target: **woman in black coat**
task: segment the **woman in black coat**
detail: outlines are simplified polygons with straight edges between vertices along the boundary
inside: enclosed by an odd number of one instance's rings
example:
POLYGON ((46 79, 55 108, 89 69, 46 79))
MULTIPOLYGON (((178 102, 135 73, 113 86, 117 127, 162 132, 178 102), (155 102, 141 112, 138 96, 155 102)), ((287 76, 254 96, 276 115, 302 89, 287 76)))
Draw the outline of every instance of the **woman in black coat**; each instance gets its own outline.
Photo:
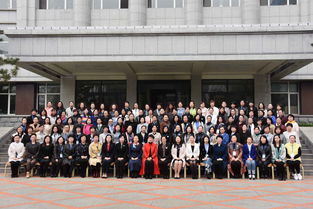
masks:
POLYGON ((212 173, 212 169, 213 163, 212 161, 213 157, 213 147, 210 143, 210 140, 208 136, 205 136, 203 139, 203 141, 200 145, 200 162, 204 164, 205 166, 205 173, 208 179, 210 178, 210 173, 212 173))
POLYGON ((115 144, 114 144, 112 139, 112 135, 107 135, 105 139, 105 142, 102 146, 101 154, 102 158, 102 178, 107 178, 107 174, 108 174, 111 163, 114 162, 114 148, 115 144))
POLYGON ((41 177, 46 177, 47 172, 48 168, 49 165, 52 160, 54 149, 54 147, 52 143, 51 138, 50 136, 45 136, 44 141, 41 145, 39 149, 38 158, 39 163, 40 161, 40 173, 41 177))
POLYGON ((119 178, 123 178, 123 174, 125 169, 126 164, 128 161, 128 151, 129 149, 124 135, 120 135, 119 140, 119 141, 115 146, 114 156, 115 160, 116 172, 116 177, 119 178))
POLYGON ((160 175, 165 179, 169 179, 169 166, 171 162, 171 146, 166 136, 162 136, 161 140, 161 144, 158 147, 158 162, 160 171, 160 175))
POLYGON ((87 139, 86 135, 82 135, 80 138, 81 143, 79 143, 76 147, 76 163, 77 163, 80 175, 82 178, 86 177, 86 170, 88 165, 89 157, 89 144, 87 144, 87 139))
POLYGON ((68 140, 68 142, 65 146, 64 148, 64 152, 63 169, 64 177, 68 177, 68 178, 72 177, 72 171, 74 167, 76 150, 76 144, 74 144, 74 141, 75 139, 73 135, 70 135, 67 140, 68 140))
POLYGON ((51 177, 57 177, 61 168, 62 168, 62 165, 64 157, 64 153, 65 141, 63 137, 61 135, 57 140, 54 147, 54 152, 52 164, 52 170, 51 177))
POLYGON ((268 178, 268 165, 271 163, 272 157, 271 145, 269 144, 266 136, 264 135, 262 135, 260 139, 260 143, 257 148, 257 159, 260 170, 260 177, 263 178, 268 178))

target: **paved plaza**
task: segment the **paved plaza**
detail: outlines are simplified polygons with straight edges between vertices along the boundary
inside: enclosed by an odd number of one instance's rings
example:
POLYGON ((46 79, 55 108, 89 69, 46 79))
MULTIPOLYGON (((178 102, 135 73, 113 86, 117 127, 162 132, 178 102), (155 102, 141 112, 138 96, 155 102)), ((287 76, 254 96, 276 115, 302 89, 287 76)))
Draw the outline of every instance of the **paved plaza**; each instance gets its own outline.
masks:
POLYGON ((221 180, 210 180, 204 179, 198 180, 186 179, 174 180, 152 179, 154 180, 134 179, 127 178, 123 179, 108 178, 110 179, 76 178, 67 179, 61 178, 47 178, 43 179, 38 177, 29 179, 22 178, 14 179, 2 176, 0 179, 0 208, 40 209, 61 208, 75 209, 82 208, 112 208, 116 209, 125 208, 130 209, 151 208, 155 209, 166 208, 219 208, 251 208, 255 209, 268 208, 313 208, 313 178, 307 178, 302 181, 288 181, 282 182, 270 180, 255 180, 257 181, 227 179, 221 180))

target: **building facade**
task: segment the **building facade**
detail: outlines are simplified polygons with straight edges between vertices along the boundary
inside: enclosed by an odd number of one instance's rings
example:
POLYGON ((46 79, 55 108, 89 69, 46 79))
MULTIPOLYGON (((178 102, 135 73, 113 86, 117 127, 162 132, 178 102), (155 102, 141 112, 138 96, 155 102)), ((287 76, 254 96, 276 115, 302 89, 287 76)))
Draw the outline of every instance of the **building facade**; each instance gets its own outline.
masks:
POLYGON ((17 0, 2 0, 0 4, 0 28, 3 32, 2 52, 10 56, 19 58, 25 78, 17 77, 8 84, 2 84, 1 99, 1 114, 27 114, 32 106, 41 109, 47 101, 56 101, 60 99, 66 104, 70 101, 81 101, 110 104, 115 103, 120 104, 127 99, 132 103, 138 101, 140 105, 147 103, 151 104, 194 100, 197 104, 214 99, 218 102, 225 100, 229 102, 244 99, 251 101, 278 104, 284 104, 286 113, 309 115, 313 114, 313 99, 311 91, 313 84, 313 68, 310 64, 313 60, 313 2, 309 0, 17 0))

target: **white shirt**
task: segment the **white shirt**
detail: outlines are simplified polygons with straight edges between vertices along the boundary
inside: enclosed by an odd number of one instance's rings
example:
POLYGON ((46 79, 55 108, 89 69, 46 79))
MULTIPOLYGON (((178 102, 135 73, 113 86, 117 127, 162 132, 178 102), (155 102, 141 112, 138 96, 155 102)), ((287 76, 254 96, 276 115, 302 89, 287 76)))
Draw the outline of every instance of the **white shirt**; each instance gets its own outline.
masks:
POLYGON ((12 142, 9 147, 8 152, 9 158, 9 162, 14 161, 14 162, 18 161, 22 161, 23 159, 23 157, 25 150, 24 144, 20 142, 19 143, 13 142, 12 142), (15 159, 16 157, 17 159, 17 160, 15 159))

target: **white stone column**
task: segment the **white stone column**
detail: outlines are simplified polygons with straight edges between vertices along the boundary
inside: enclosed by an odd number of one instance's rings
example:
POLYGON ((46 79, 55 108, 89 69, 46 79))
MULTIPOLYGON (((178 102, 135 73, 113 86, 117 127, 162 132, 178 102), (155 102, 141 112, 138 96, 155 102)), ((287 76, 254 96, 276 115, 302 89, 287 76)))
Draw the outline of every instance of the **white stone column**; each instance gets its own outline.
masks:
POLYGON ((203 24, 203 1, 199 0, 186 0, 184 1, 185 17, 185 24, 188 25, 199 25, 203 24))
MULTIPOLYGON (((300 8, 300 22, 302 23, 306 23, 310 22, 310 1, 313 1, 311 0, 300 0, 302 1, 298 1, 300 8)), ((313 12, 312 9, 311 12, 313 12)), ((312 2, 311 3, 312 5, 312 2)))
POLYGON ((74 26, 90 26, 91 24, 91 0, 75 0, 73 1, 74 17, 74 26))
POLYGON ((241 13, 242 23, 245 24, 260 24, 260 0, 241 0, 241 13))
POLYGON ((32 27, 36 26, 36 0, 28 0, 28 20, 27 24, 28 26, 32 26, 32 27))
POLYGON ((71 101, 75 102, 75 96, 76 80, 75 76, 62 76, 60 80, 60 100, 65 104, 63 105, 68 106, 69 102, 71 101))
POLYGON ((128 19, 128 25, 133 26, 142 26, 146 25, 147 13, 147 0, 129 0, 128 19))
POLYGON ((309 1, 310 5, 309 4, 310 8, 310 21, 313 22, 313 1, 309 1))
POLYGON ((127 76, 127 92, 126 96, 127 102, 128 100, 131 105, 133 105, 136 101, 137 103, 137 77, 135 73, 128 73, 127 76))
POLYGON ((16 25, 19 27, 25 27, 27 26, 28 16, 28 1, 26 0, 18 0, 17 2, 16 0, 17 6, 17 11, 16 16, 17 20, 16 25))
POLYGON ((254 78, 254 90, 255 104, 257 104, 260 102, 265 102, 263 103, 267 106, 270 102, 271 104, 271 79, 270 74, 256 74, 254 78))

